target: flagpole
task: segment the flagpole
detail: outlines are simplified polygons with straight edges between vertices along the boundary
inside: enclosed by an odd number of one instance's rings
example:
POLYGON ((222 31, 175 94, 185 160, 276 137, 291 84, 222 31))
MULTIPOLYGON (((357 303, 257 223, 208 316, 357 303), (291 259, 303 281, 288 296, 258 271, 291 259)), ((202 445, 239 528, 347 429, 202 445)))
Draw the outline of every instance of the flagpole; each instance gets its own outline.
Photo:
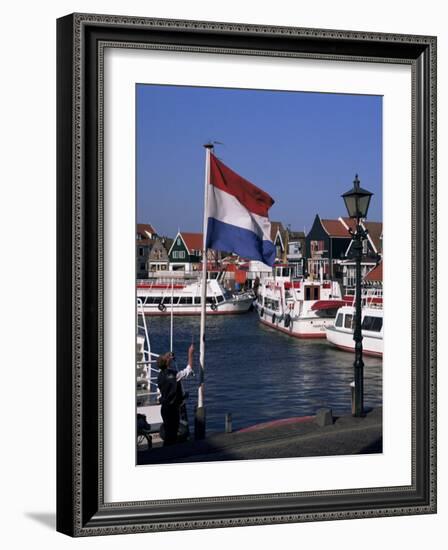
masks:
POLYGON ((173 316, 174 312, 173 308, 174 290, 174 279, 172 279, 171 284, 172 284, 171 295, 171 301, 170 322, 170 351, 172 354, 173 350, 173 316))
POLYGON ((207 286, 207 250, 206 245, 208 218, 207 216, 208 194, 210 175, 210 155, 214 144, 208 143, 204 145, 206 152, 205 170, 204 193, 203 239, 202 258, 202 276, 201 299, 200 336, 200 381, 198 389, 198 400, 195 419, 195 439, 204 439, 206 422, 205 411, 205 333, 206 308, 207 286))

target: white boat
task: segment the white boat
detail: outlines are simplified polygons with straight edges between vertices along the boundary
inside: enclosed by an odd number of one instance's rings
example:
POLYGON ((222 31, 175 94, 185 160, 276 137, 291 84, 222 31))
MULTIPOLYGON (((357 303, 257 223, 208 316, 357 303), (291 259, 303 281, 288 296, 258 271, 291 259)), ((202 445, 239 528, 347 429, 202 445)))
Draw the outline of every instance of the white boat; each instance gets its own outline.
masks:
POLYGON ((136 348, 136 390, 137 412, 137 446, 138 450, 145 450, 151 438, 159 433, 162 424, 161 407, 158 401, 159 393, 157 385, 157 381, 159 370, 156 366, 158 354, 151 351, 151 346, 148 328, 142 306, 141 300, 137 299, 137 325, 136 348), (150 425, 150 437, 143 436, 138 429, 139 420, 138 419, 139 415, 143 415, 145 422, 150 425))
MULTIPOLYGON (((362 306, 361 315, 361 322, 363 354, 368 355, 382 357, 383 353, 383 312, 382 305, 376 304, 362 306)), ((348 305, 339 309, 333 325, 326 328, 326 336, 329 343, 342 350, 354 352, 355 343, 353 339, 354 328, 353 324, 355 312, 355 307, 352 305, 348 305)))
POLYGON ((295 338, 325 338, 325 328, 333 323, 338 308, 344 305, 339 284, 335 281, 302 279, 297 281, 292 278, 292 266, 274 266, 274 275, 263 279, 258 289, 256 307, 261 323, 295 338))
MULTIPOLYGON (((141 300, 145 315, 170 315, 171 311, 175 315, 200 315, 201 309, 201 297, 202 281, 199 279, 191 281, 187 279, 178 279, 170 281, 165 279, 151 281, 137 281, 137 299, 141 300)), ((254 296, 252 292, 233 293, 228 290, 216 279, 207 279, 206 314, 233 314, 246 312, 252 307, 254 296)))
MULTIPOLYGON (((154 441, 159 447, 163 439, 163 420, 161 414, 160 393, 158 386, 158 377, 160 370, 156 365, 159 354, 152 352, 148 324, 141 299, 137 299, 137 326, 136 349, 136 376, 137 432, 137 451, 145 451, 152 447, 154 441)), ((180 417, 178 437, 179 442, 189 438, 189 426, 186 407, 184 402, 180 409, 180 417)), ((173 348, 173 324, 170 331, 171 352, 173 348)))

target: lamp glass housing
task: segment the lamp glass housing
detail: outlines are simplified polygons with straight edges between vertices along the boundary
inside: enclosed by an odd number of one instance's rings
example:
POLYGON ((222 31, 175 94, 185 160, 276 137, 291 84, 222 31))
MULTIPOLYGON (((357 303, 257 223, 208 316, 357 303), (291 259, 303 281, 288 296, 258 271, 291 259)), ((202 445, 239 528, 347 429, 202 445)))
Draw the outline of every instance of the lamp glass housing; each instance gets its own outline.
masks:
POLYGON ((359 178, 356 176, 353 189, 349 190, 341 196, 344 200, 347 211, 350 218, 362 219, 367 217, 370 201, 373 193, 359 187, 359 178))

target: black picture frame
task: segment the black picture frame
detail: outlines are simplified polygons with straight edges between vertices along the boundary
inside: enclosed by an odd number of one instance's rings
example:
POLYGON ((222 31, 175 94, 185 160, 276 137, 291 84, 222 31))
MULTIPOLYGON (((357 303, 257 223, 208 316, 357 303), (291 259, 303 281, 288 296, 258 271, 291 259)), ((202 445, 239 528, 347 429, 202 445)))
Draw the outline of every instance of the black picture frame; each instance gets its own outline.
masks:
POLYGON ((70 536, 81 536, 308 521, 435 513, 436 509, 436 37, 189 21, 152 19, 109 15, 73 14, 57 20, 57 250, 58 332, 57 369, 57 530, 70 536), (104 503, 102 471, 103 337, 103 262, 102 113, 102 56, 104 45, 110 43, 132 48, 150 44, 163 48, 250 54, 365 62, 404 63, 412 67, 412 253, 412 485, 405 486, 298 493, 254 495, 159 501, 104 503))

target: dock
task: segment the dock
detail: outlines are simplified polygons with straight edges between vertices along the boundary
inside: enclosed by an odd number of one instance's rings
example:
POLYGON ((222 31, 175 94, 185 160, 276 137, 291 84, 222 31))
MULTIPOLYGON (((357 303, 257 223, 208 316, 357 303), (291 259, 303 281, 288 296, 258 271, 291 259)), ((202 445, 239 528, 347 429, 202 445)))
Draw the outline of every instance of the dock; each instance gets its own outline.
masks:
POLYGON ((193 440, 167 447, 157 447, 137 453, 137 464, 156 464, 264 459, 378 453, 382 452, 382 406, 367 412, 365 416, 360 418, 347 415, 335 417, 325 426, 316 416, 292 419, 268 423, 229 433, 217 433, 197 442, 193 440))

